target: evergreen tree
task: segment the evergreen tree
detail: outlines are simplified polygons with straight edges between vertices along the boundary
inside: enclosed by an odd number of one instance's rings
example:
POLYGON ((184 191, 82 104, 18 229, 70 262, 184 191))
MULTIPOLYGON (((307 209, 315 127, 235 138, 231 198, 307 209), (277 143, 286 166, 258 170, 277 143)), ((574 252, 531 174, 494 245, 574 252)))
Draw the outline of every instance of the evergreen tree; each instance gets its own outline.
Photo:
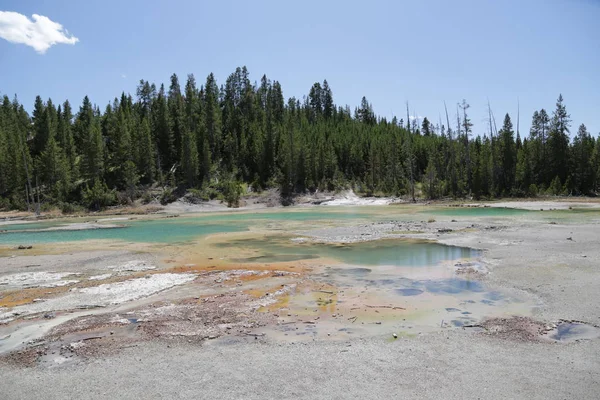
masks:
POLYGON ((499 192, 505 195, 510 195, 515 181, 516 153, 516 148, 514 140, 514 134, 512 122, 509 114, 506 114, 502 128, 499 133, 500 138, 499 147, 501 167, 501 172, 499 184, 499 192))
POLYGON ((176 160, 180 160, 182 155, 182 148, 184 132, 186 130, 185 125, 184 107, 182 94, 178 78, 174 73, 171 77, 168 95, 168 103, 169 117, 171 125, 172 138, 174 151, 172 152, 172 156, 167 164, 166 168, 171 168, 171 164, 176 164, 176 160))
MULTIPOLYGON (((156 142, 157 154, 158 158, 157 163, 158 168, 164 172, 169 170, 175 163, 176 158, 174 139, 171 120, 171 114, 168 107, 165 92, 164 85, 161 86, 153 106, 153 137, 156 142)), ((181 118, 180 111, 177 106, 173 106, 178 118, 181 118)), ((142 117, 142 120, 146 119, 142 117)))
POLYGON ((569 129, 571 120, 564 104, 562 95, 559 95, 553 115, 548 141, 549 171, 549 176, 553 179, 558 177, 560 182, 564 184, 569 173, 568 164, 569 129))
POLYGON ((430 158, 425 174, 424 180, 425 186, 424 184, 425 191, 427 195, 430 199, 436 199, 438 196, 438 185, 437 170, 434 163, 433 158, 430 158))
POLYGON ((53 190, 52 197, 57 200, 62 201, 66 200, 70 187, 70 178, 66 158, 55 137, 51 136, 47 143, 45 148, 38 161, 40 176, 45 184, 53 190))
POLYGON ((574 139, 571 154, 571 160, 572 182, 574 190, 576 194, 590 194, 593 190, 595 173, 593 156, 594 150, 594 142, 589 134, 585 125, 581 124, 574 139))
POLYGON ((92 181, 101 179, 103 175, 104 159, 104 144, 100 122, 99 110, 93 110, 90 105, 88 110, 85 99, 77 119, 78 133, 81 141, 82 151, 82 174, 85 179, 92 181))
MULTIPOLYGON (((223 144, 221 121, 221 110, 219 104, 219 90, 214 76, 212 73, 207 76, 203 100, 205 131, 208 142, 211 161, 215 163, 220 163, 221 157, 221 147, 223 144)), ((202 154, 206 157, 208 153, 204 152, 202 154)))
POLYGON ((85 149, 85 144, 88 138, 90 129, 94 119, 94 112, 92 104, 87 95, 83 100, 82 104, 75 120, 74 129, 74 136, 75 146, 79 154, 83 153, 85 149))
POLYGON ((361 102, 360 108, 357 109, 356 114, 356 119, 362 122, 367 124, 374 125, 376 122, 375 114, 374 114, 372 106, 363 95, 361 102))
POLYGON ((332 118, 335 110, 335 105, 334 105, 332 92, 327 81, 328 80, 324 80, 322 90, 322 94, 323 114, 326 119, 332 118))
POLYGON ((552 174, 549 172, 550 166, 548 160, 548 135, 550 128, 550 119, 545 109, 541 109, 539 114, 540 139, 542 152, 541 150, 540 172, 539 180, 548 184, 551 178, 550 175, 552 174))
POLYGON ((531 152, 530 150, 531 144, 528 140, 524 140, 523 144, 517 151, 516 180, 515 185, 521 195, 535 195, 530 188, 534 181, 534 172, 531 152))
POLYGON ((59 105, 57 112, 58 116, 57 139, 59 146, 63 149, 65 157, 67 172, 72 180, 76 179, 78 174, 77 167, 77 152, 75 147, 75 143, 73 135, 73 115, 69 101, 65 101, 62 106, 62 111, 59 105))
POLYGON ((139 146, 139 150, 138 157, 135 161, 138 174, 142 183, 151 183, 156 179, 161 182, 162 182, 160 171, 155 171, 155 153, 152 138, 150 124, 148 118, 144 118, 136 123, 138 133, 137 146, 139 146))
POLYGON ((46 143, 49 137, 47 118, 46 107, 42 100, 40 96, 38 95, 35 100, 34 108, 32 118, 34 137, 33 147, 32 152, 34 156, 39 155, 43 150, 46 146, 46 143))
POLYGON ((195 185, 204 178, 208 177, 211 169, 210 157, 210 153, 205 155, 205 151, 210 152, 207 145, 207 140, 205 131, 204 112, 201 95, 197 88, 194 76, 190 73, 187 80, 185 90, 185 114, 187 126, 187 130, 186 134, 190 136, 184 140, 195 140, 196 148, 190 150, 182 149, 182 164, 185 159, 185 164, 183 167, 187 182, 191 186, 195 185))
POLYGON ((432 124, 431 124, 427 118, 426 116, 423 120, 421 128, 421 133, 425 136, 429 136, 433 134, 432 124))
MULTIPOLYGON (((156 86, 153 84, 151 84, 147 81, 141 80, 137 88, 136 93, 139 100, 139 104, 140 118, 145 118, 149 116, 151 112, 152 105, 156 97, 156 86)), ((163 97, 164 95, 164 87, 163 90, 163 97)))
POLYGON ((311 122, 315 122, 317 118, 320 118, 323 114, 323 101, 324 97, 322 88, 319 82, 315 82, 310 90, 309 95, 310 112, 309 119, 311 122))

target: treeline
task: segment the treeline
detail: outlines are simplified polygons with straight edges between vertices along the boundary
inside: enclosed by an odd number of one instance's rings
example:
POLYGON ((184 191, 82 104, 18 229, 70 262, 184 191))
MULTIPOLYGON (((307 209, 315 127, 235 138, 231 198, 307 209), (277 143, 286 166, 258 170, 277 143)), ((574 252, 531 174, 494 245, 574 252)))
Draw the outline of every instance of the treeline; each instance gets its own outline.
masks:
POLYGON ((571 121, 561 95, 552 113, 542 109, 534 113, 530 132, 522 138, 507 113, 499 131, 490 109, 489 129, 474 135, 468 113, 469 105, 463 100, 452 119, 446 114, 445 123, 432 124, 426 117, 419 124, 407 114, 407 120, 378 118, 365 97, 355 110, 335 105, 328 81, 314 84, 302 100, 292 97, 285 101, 280 83, 263 77, 259 83, 251 83, 246 67, 236 69, 220 87, 212 73, 199 88, 193 75, 189 75, 183 89, 174 73, 167 88, 141 79, 134 98, 123 93, 102 111, 86 96, 76 113, 68 101, 59 104, 37 97, 31 117, 18 101, 4 96, 0 111, 0 207, 25 209, 35 204, 55 205, 67 210, 77 206, 95 209, 119 203, 130 203, 151 189, 158 190, 162 201, 167 203, 188 190, 206 199, 223 196, 234 205, 245 186, 256 190, 278 187, 284 197, 307 190, 334 190, 352 187, 356 191, 367 194, 422 195, 432 199, 444 196, 486 198, 505 196, 533 196, 539 193, 586 195, 595 193, 600 187, 600 142, 591 136, 582 124, 572 142, 570 138, 571 121))

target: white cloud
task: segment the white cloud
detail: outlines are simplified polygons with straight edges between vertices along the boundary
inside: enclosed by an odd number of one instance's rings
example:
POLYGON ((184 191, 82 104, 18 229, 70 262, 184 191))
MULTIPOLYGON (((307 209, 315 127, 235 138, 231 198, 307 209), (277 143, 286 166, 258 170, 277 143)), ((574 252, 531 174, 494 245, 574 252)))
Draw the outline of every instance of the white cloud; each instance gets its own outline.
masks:
POLYGON ((0 37, 12 43, 25 44, 35 49, 39 54, 43 54, 52 46, 60 43, 73 45, 79 41, 79 39, 69 34, 67 30, 60 24, 51 20, 47 17, 35 14, 32 15, 33 21, 26 16, 16 12, 4 11, 0 11, 0 37))
POLYGON ((128 78, 127 77, 127 75, 125 74, 121 74, 121 77, 124 79, 128 78))
POLYGON ((414 115, 410 115, 409 118, 411 121, 414 120, 419 120, 423 119, 423 117, 419 115, 415 116, 414 115))

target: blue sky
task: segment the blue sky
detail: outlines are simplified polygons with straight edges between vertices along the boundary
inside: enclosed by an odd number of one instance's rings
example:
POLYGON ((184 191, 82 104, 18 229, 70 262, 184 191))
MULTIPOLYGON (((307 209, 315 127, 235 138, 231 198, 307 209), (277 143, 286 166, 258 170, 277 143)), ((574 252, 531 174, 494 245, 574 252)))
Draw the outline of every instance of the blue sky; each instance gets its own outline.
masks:
POLYGON ((410 101, 411 114, 428 117, 435 123, 444 114, 443 102, 447 101, 452 117, 457 102, 465 98, 471 105, 470 113, 477 133, 485 133, 488 97, 499 124, 505 112, 510 113, 516 126, 517 98, 520 103, 522 136, 528 132, 533 111, 542 107, 552 112, 559 93, 563 94, 567 108, 573 120, 572 134, 582 122, 595 137, 600 130, 600 0, 406 1, 238 1, 143 1, 139 0, 69 1, 40 1, 2 0, 0 11, 15 11, 30 18, 36 13, 62 25, 79 40, 74 44, 56 44, 42 54, 29 46, 0 40, 0 94, 16 95, 31 110, 36 95, 62 102, 67 97, 77 109, 86 94, 103 109, 108 102, 123 91, 133 93, 140 78, 164 84, 175 71, 183 84, 188 73, 194 73, 198 82, 203 82, 208 72, 214 72, 220 85, 237 66, 247 65, 253 80, 259 80, 263 73, 281 82, 286 97, 306 95, 314 81, 328 80, 337 104, 356 106, 365 95, 380 115, 406 117, 405 102, 410 101))

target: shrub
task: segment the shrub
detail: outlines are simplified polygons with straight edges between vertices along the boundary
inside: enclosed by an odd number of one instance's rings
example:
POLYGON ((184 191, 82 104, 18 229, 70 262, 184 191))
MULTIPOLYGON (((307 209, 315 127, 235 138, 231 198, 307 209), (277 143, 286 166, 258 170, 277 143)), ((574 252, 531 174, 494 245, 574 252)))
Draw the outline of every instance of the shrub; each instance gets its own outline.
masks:
POLYGON ((336 170, 333 177, 333 184, 334 190, 338 191, 350 189, 352 187, 346 179, 343 173, 336 169, 336 170))
POLYGON ((76 204, 64 202, 59 202, 57 205, 63 214, 72 214, 79 213, 84 211, 84 208, 76 204))
POLYGON ((217 191, 214 187, 210 186, 204 190, 205 194, 205 196, 209 199, 207 200, 212 200, 217 199, 221 197, 221 195, 218 190, 217 191))
POLYGON ((117 200, 118 205, 128 206, 133 204, 134 196, 130 196, 130 194, 126 192, 116 192, 117 200))
POLYGON ((162 193, 160 199, 160 203, 163 205, 173 202, 177 200, 177 196, 172 188, 165 188, 162 193))
POLYGON ((535 184, 531 184, 530 186, 529 184, 528 192, 531 197, 537 197, 539 192, 538 189, 538 188, 535 184))
POLYGON ((103 183, 98 179, 96 179, 93 186, 90 188, 87 184, 82 193, 82 204, 90 210, 98 210, 117 203, 117 197, 115 191, 109 190, 105 183, 103 183))
POLYGON ((11 201, 7 198, 0 197, 0 211, 9 210, 11 209, 11 201))
POLYGON ((551 183, 546 192, 550 195, 559 195, 563 192, 563 188, 561 184, 560 179, 557 175, 551 183))
POLYGON ((256 174, 254 178, 250 185, 250 188, 252 192, 257 193, 261 192, 263 188, 261 184, 260 178, 259 178, 256 174))
POLYGON ((232 179, 227 181, 223 184, 223 192, 224 198, 227 203, 228 207, 232 207, 235 208, 239 207, 240 199, 243 192, 243 188, 241 184, 236 180, 232 179))
POLYGON ((50 212, 54 210, 55 210, 55 203, 46 202, 42 202, 40 206, 41 211, 44 212, 50 212))
POLYGON ((24 196, 20 196, 16 194, 15 194, 11 197, 10 202, 10 207, 11 209, 20 210, 22 211, 27 210, 27 204, 25 199, 24 196))
POLYGON ((205 191, 197 189, 189 189, 185 195, 184 197, 185 201, 186 201, 193 204, 198 204, 209 199, 205 191))
POLYGON ((149 191, 147 191, 142 195, 141 200, 142 204, 147 204, 151 203, 154 199, 152 195, 149 191))

